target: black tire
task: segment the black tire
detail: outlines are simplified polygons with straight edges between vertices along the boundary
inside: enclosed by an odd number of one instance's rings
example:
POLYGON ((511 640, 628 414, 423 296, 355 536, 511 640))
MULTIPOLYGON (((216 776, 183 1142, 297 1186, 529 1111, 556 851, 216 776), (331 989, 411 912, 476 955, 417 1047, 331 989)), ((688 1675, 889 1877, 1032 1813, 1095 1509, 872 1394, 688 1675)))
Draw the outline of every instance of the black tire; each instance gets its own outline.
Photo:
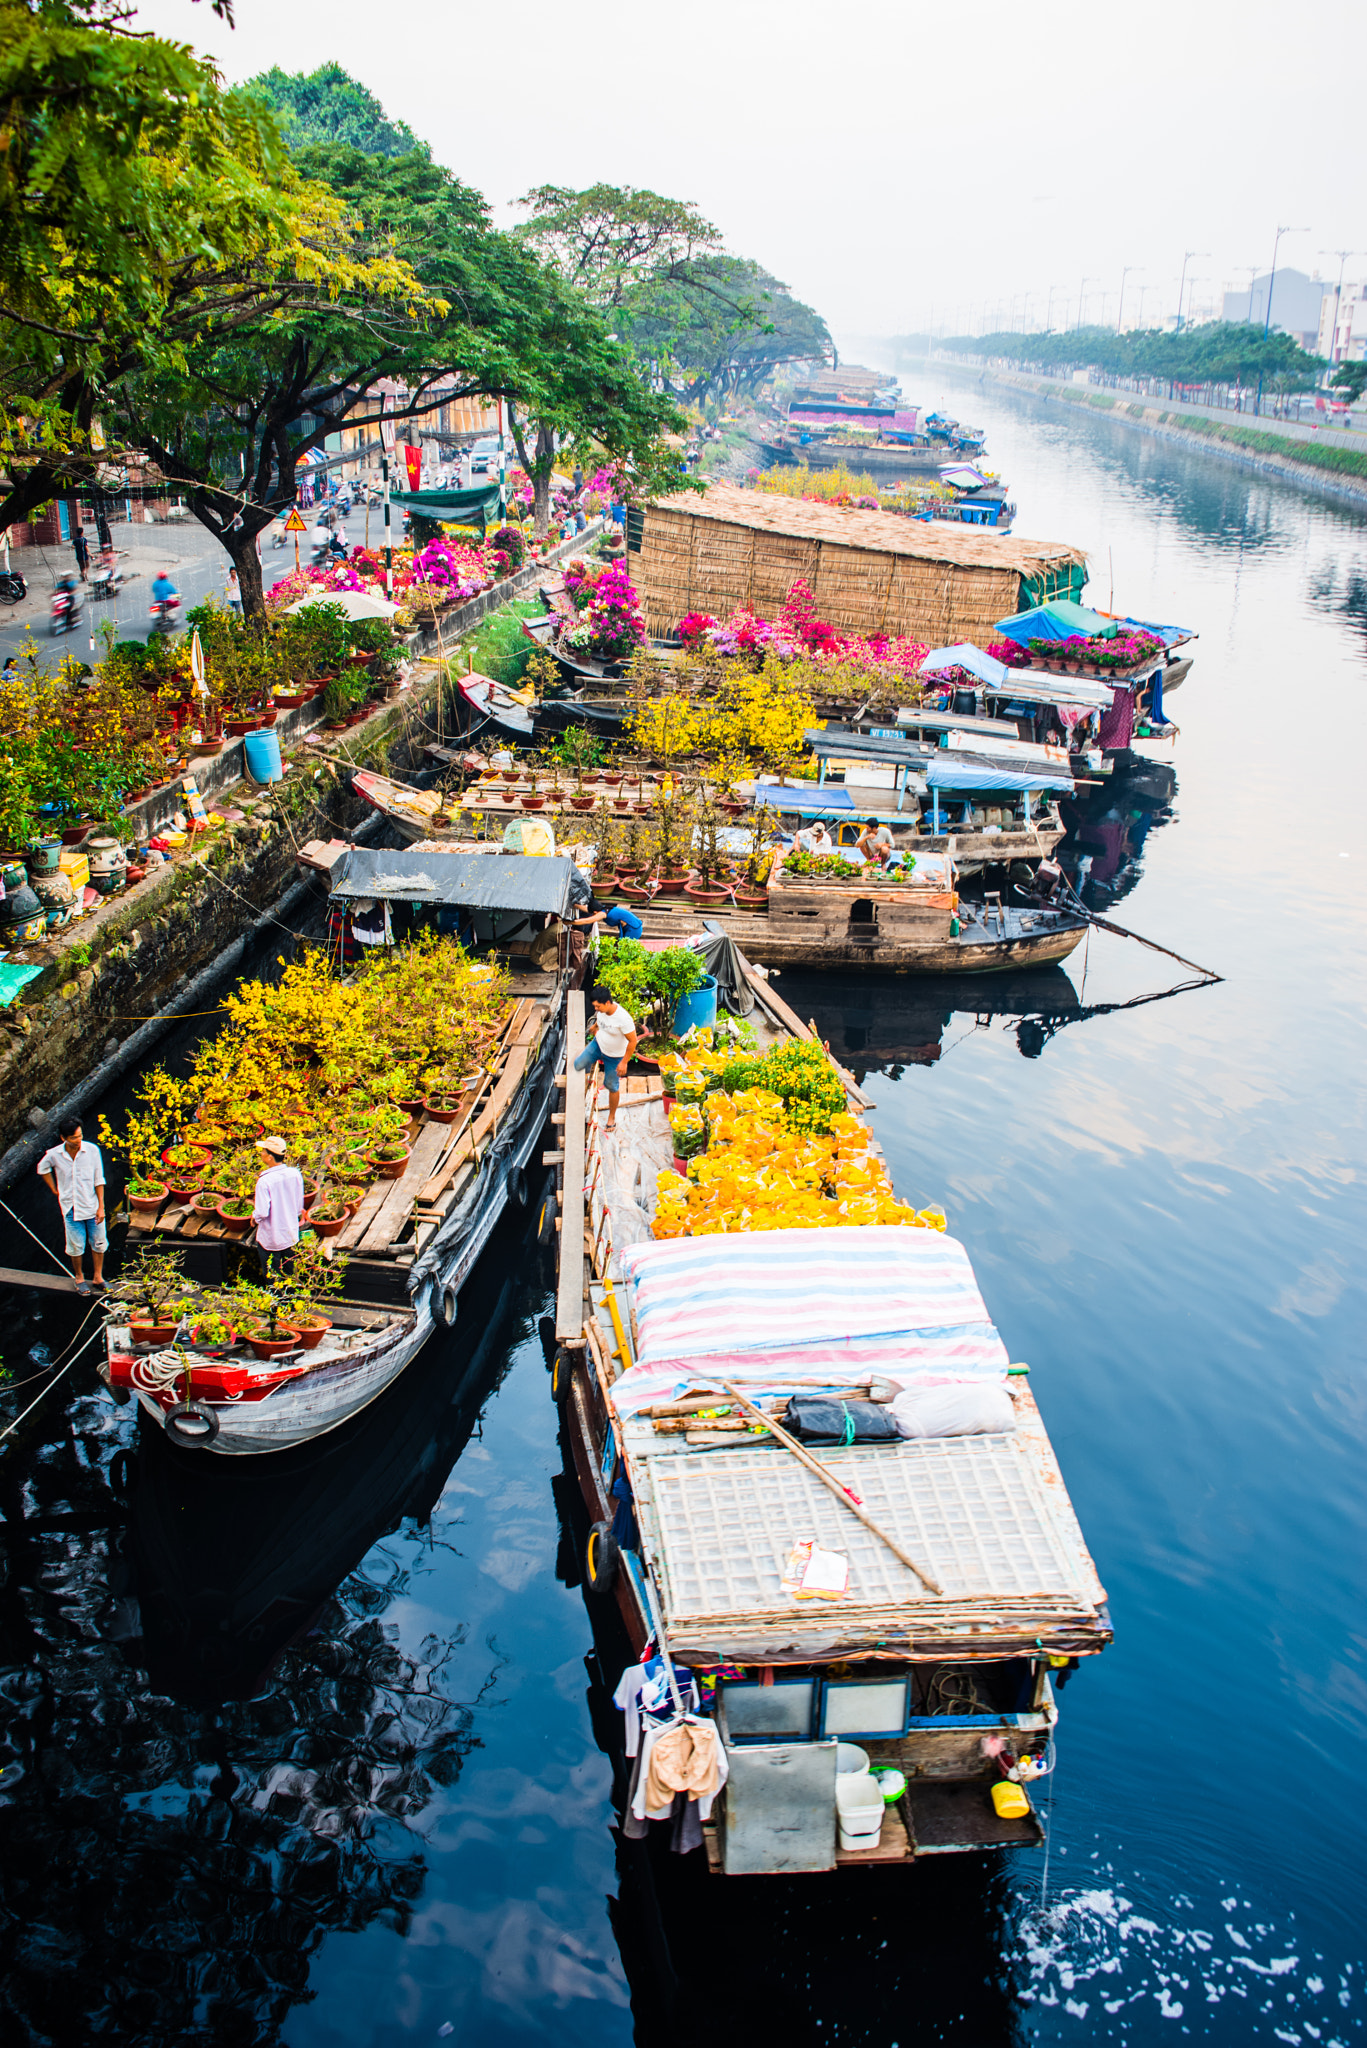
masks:
POLYGON ((543 1199, 537 1226, 537 1243, 543 1246, 549 1244, 554 1240, 556 1219, 558 1213, 554 1187, 548 1187, 543 1199))
POLYGON ((509 1201, 520 1208, 526 1208, 528 1200, 528 1185, 525 1170, 519 1167, 512 1170, 508 1177, 507 1188, 509 1201))
POLYGON ((542 1346, 544 1362, 547 1370, 551 1369, 556 1350, 555 1321, 553 1316, 548 1315, 540 1318, 538 1322, 538 1335, 542 1346))
POLYGON ((212 1444, 220 1433, 218 1417, 211 1408, 197 1401, 180 1402, 167 1412, 164 1419, 164 1432, 174 1442, 192 1448, 203 1448, 212 1444))
POLYGON ((574 1370, 574 1355, 563 1348, 557 1348, 551 1364, 551 1393, 557 1407, 563 1410, 569 1400, 574 1370))
POLYGON ((584 1583, 586 1591, 595 1599, 605 1599, 610 1595, 616 1580, 621 1560, 620 1548, 608 1522, 598 1522, 591 1526, 585 1543, 584 1564, 584 1583))
POLYGON ((452 1285, 446 1285, 439 1294, 434 1294, 433 1311, 435 1319, 449 1329, 455 1325, 458 1315, 458 1292, 452 1285))

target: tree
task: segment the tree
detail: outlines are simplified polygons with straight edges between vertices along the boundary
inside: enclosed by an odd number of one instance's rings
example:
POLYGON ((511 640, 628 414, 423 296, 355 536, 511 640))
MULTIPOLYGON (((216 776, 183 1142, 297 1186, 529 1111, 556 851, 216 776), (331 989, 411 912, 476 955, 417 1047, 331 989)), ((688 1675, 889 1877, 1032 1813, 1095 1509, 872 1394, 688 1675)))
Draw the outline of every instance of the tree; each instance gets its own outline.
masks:
POLYGON ((1089 327, 1062 333, 1035 334, 1009 333, 955 337, 942 343, 946 348, 1042 367, 1093 366, 1105 374, 1151 378, 1172 385, 1255 384, 1261 379, 1277 390, 1312 389, 1322 371, 1322 362, 1303 351, 1291 336, 1275 330, 1264 336, 1255 323, 1212 322, 1170 333, 1165 330, 1138 330, 1117 334, 1113 329, 1089 327))
POLYGON ((599 184, 579 192, 547 184, 535 188, 516 203, 532 212, 532 218, 513 231, 566 279, 598 306, 612 309, 621 305, 630 289, 644 281, 685 283, 698 256, 721 247, 721 233, 701 215, 693 202, 673 200, 646 189, 599 184))
POLYGON ((693 266, 687 285, 649 280, 633 288, 624 308, 626 326, 638 352, 672 363, 683 371, 689 396, 698 404, 710 395, 726 396, 745 390, 754 391, 773 371, 788 362, 828 358, 834 347, 822 316, 792 296, 787 287, 753 260, 711 254, 693 266))
POLYGON ((294 151, 316 145, 341 145, 375 157, 394 158, 415 153, 430 159, 430 149, 405 123, 390 119, 372 93, 334 61, 322 65, 311 74, 288 74, 276 67, 249 80, 246 89, 266 101, 276 113, 286 142, 294 151))
POLYGON ((1343 393, 1344 397, 1349 404, 1355 404, 1367 386, 1367 361, 1341 363, 1337 368, 1332 380, 1332 388, 1343 393))
MULTIPOLYGON (((188 388, 197 356, 232 353, 251 329, 274 336, 287 318, 322 317, 342 304, 401 307, 410 324, 426 299, 416 279, 389 247, 365 249, 346 209, 325 186, 301 178, 284 149, 273 117, 260 101, 223 90, 215 73, 178 46, 130 35, 97 8, 57 1, 41 13, 20 9, 0 61, 10 144, 0 155, 0 296, 9 321, 0 332, 0 421, 9 486, 0 500, 0 527, 104 469, 114 451, 96 448, 95 422, 126 447, 146 447, 139 417, 188 388)), ((196 508, 217 533, 240 511, 241 487, 196 508)), ((259 594, 259 568, 229 544, 245 583, 259 594)), ((200 393, 205 414, 215 401, 200 393)))

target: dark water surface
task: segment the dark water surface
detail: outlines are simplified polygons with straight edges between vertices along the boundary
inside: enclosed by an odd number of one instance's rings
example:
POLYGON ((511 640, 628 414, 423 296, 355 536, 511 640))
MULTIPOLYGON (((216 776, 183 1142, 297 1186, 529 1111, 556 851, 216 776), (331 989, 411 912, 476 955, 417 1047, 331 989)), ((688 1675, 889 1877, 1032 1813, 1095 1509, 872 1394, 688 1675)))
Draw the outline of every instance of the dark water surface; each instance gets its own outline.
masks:
MULTIPOLYGON (((1107 1010, 1182 977, 1164 958, 1100 933, 1062 970, 993 985, 785 980, 780 986, 866 1080, 899 1191, 944 1201, 1014 1358, 1026 1360, 1113 1608, 1117 1642, 1064 1692, 1050 1853, 795 1881, 718 1882, 669 1862, 628 1861, 611 1835, 611 1769, 595 1735, 608 1727, 537 1328, 549 1277, 517 1219, 503 1227, 457 1331, 434 1343, 367 1419, 278 1470, 169 1454, 78 1367, 0 1459, 5 1577, 0 1596, 0 2009, 6 2041, 285 2043, 291 2048, 391 2048, 394 2043, 861 2042, 1354 2042, 1362 2036, 1363 1636, 1363 704, 1367 681, 1367 522, 1328 503, 1087 418, 949 383, 910 394, 984 422, 1028 533, 1079 541, 1093 552, 1092 596, 1132 611, 1201 628, 1196 670, 1169 707, 1181 726, 1174 792, 1141 783, 1090 806, 1091 900, 1228 979, 1162 1003, 1107 1010)), ((5 1360, 23 1378, 71 1335, 56 1297, 10 1294, 0 1304, 5 1360)), ((24 1265, 37 1250, 10 1228, 0 1257, 24 1265)), ((24 1195, 24 1217, 52 1235, 40 1201, 24 1195)))

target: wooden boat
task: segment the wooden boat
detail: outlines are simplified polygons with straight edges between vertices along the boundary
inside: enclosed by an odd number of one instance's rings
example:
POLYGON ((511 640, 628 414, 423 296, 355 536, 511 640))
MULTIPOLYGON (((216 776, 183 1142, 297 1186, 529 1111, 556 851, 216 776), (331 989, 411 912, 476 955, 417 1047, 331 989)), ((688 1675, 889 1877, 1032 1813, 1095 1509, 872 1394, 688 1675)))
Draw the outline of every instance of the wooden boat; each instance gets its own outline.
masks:
MULTIPOLYGON (((1052 1769, 1057 1712, 1052 1676, 1111 1642, 1110 1614, 1023 1366, 1008 1366, 961 1247, 941 1235, 896 1226, 816 1234, 783 1229, 614 1245, 622 1230, 620 1138, 606 1138, 572 1063, 584 1029, 581 997, 569 995, 553 1392, 562 1409, 568 1456, 588 1517, 583 1569, 588 1598, 626 1630, 621 1669, 653 1647, 673 1673, 707 1677, 728 1774, 702 1832, 710 1870, 727 1875, 813 1872, 1038 1842, 1043 1832, 1029 1789, 1052 1769), (944 1373, 937 1332, 953 1314, 961 1375, 975 1359, 993 1380, 997 1428, 805 1451, 778 1433, 791 1396, 821 1384, 846 1401, 944 1373), (857 1745, 871 1767, 901 1774, 861 1846, 839 1846, 836 1785, 839 1742, 857 1745), (784 1562, 803 1536, 846 1559, 849 1584, 831 1601, 795 1598, 784 1562), (933 1271, 955 1294, 932 1310, 924 1290, 933 1271)), ((763 1045, 811 1035, 742 957, 736 964, 757 1005, 751 1020, 763 1045)), ((644 1129, 629 1140, 630 1174, 653 1212, 654 1164, 673 1143, 644 1129)), ((659 1114, 624 1097, 618 1125, 659 1114)), ((855 1118, 868 1101, 838 1067, 855 1118)))
MULTIPOLYGON (((338 1427, 385 1392, 437 1327, 456 1321, 459 1294, 506 1206, 527 1201, 527 1174, 549 1104, 563 1039, 563 996, 572 977, 563 936, 558 966, 542 973, 509 952, 535 913, 565 919, 571 902, 572 864, 566 859, 425 851, 399 852, 347 848, 326 883, 333 906, 381 898, 399 908, 421 898, 413 928, 455 916, 482 926, 490 949, 508 958, 516 977, 491 1067, 451 1124, 420 1114, 409 1123, 410 1157, 401 1178, 376 1181, 333 1243, 348 1256, 345 1294, 331 1313, 333 1327, 316 1347, 263 1361, 178 1347, 138 1352, 126 1323, 110 1323, 102 1369, 112 1388, 132 1390, 146 1413, 183 1443, 231 1456, 291 1448, 338 1427)), ((129 1241, 152 1238, 183 1253, 192 1279, 218 1285, 252 1239, 229 1239, 221 1223, 168 1202, 154 1217, 138 1217, 129 1228, 129 1241)))
MULTIPOLYGON (((706 918, 728 934, 749 960, 767 967, 873 971, 922 975, 975 975, 1051 965, 1067 958, 1080 942, 1088 920, 1076 912, 1039 905, 1004 905, 997 891, 978 904, 957 895, 952 834, 939 855, 917 854, 927 881, 922 885, 891 884, 875 875, 848 881, 788 876, 780 863, 769 878, 766 910, 737 910, 724 900, 706 907, 706 918)), ((637 908, 648 940, 672 939, 675 944, 698 929, 699 907, 676 896, 637 908)))

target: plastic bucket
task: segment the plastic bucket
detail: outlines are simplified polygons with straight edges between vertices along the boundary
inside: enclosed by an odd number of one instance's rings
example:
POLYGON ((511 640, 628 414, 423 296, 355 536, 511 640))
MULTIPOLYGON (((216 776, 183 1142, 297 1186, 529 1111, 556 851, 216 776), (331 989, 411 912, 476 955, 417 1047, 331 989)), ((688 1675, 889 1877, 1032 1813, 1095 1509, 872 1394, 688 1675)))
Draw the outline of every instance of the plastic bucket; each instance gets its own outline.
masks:
POLYGON ((836 1800, 841 1848, 858 1850, 877 1846, 884 1814, 884 1801, 878 1785, 863 1771, 836 1776, 836 1800))
POLYGON ((263 784, 282 779, 282 766, 279 742, 273 731, 264 729, 244 735, 244 748, 247 771, 253 781, 263 784))
POLYGON ((717 1013, 717 981, 708 974, 694 992, 679 999, 674 1015, 673 1032, 678 1037, 693 1028, 706 1028, 715 1024, 717 1013))
POLYGON ((867 1751, 857 1744, 841 1741, 837 1742, 837 1776, 853 1774, 868 1774, 870 1765, 867 1751))
POLYGON ((1003 1819, 1024 1817, 1032 1811, 1029 1798, 1019 1784, 1003 1779, 993 1784, 991 1791, 992 1800, 997 1816, 1003 1819))

